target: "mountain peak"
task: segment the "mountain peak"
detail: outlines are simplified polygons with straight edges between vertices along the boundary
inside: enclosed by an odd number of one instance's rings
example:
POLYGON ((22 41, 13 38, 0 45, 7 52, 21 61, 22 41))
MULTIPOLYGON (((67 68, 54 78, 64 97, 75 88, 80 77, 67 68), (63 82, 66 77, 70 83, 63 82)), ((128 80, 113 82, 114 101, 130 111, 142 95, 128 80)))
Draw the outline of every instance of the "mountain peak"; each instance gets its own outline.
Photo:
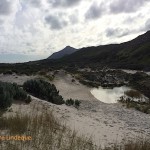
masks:
POLYGON ((78 50, 70 46, 66 46, 65 48, 59 51, 54 53, 49 57, 47 58, 50 59, 58 59, 63 57, 67 55, 69 55, 77 51, 78 50))
POLYGON ((64 47, 67 48, 74 48, 72 47, 68 45, 69 46, 64 47))
POLYGON ((147 31, 147 32, 141 35, 140 35, 134 39, 120 44, 112 44, 100 46, 83 48, 78 51, 77 52, 65 57, 62 61, 62 64, 64 60, 66 64, 67 63, 72 63, 85 64, 85 65, 90 63, 93 64, 98 64, 101 66, 107 66, 117 68, 135 69, 139 70, 137 69, 145 70, 143 69, 149 70, 150 68, 150 31, 147 31))

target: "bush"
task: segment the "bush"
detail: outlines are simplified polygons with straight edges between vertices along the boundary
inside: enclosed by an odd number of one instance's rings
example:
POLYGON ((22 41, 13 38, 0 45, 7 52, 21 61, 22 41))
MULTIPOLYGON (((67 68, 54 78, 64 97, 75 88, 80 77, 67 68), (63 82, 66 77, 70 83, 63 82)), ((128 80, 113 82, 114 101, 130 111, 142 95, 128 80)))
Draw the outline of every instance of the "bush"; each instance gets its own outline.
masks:
POLYGON ((75 79, 72 79, 72 82, 75 82, 75 79))
POLYGON ((10 91, 6 91, 6 89, 1 86, 0 87, 0 109, 5 109, 11 106, 13 97, 9 92, 10 91))
POLYGON ((25 82, 23 86, 24 90, 39 98, 43 99, 49 102, 51 102, 55 104, 62 105, 60 104, 64 104, 64 100, 63 100, 62 96, 59 95, 59 91, 56 88, 54 84, 50 84, 50 83, 40 79, 36 79, 38 80, 29 80, 25 82))
POLYGON ((49 81, 53 81, 54 79, 54 75, 45 75, 44 77, 48 79, 49 81))
POLYGON ((6 71, 2 74, 7 75, 12 75, 14 73, 10 70, 6 71))
POLYGON ((67 100, 66 100, 65 104, 68 106, 75 106, 77 109, 79 107, 81 102, 78 100, 69 99, 67 100))
POLYGON ((5 109, 11 106, 13 100, 20 100, 25 101, 27 98, 27 93, 16 84, 15 83, 11 84, 11 83, 0 82, 0 109, 5 109))
POLYGON ((14 93, 14 97, 12 97, 16 100, 23 100, 27 99, 27 93, 15 83, 13 83, 13 87, 14 91, 13 89, 14 93))
POLYGON ((73 99, 69 99, 67 100, 66 100, 65 104, 68 106, 74 105, 74 100, 73 99))
POLYGON ((39 75, 46 75, 46 71, 41 71, 40 70, 39 75))
POLYGON ((135 90, 129 90, 125 92, 125 96, 126 95, 132 98, 132 99, 136 98, 140 99, 142 96, 143 95, 139 92, 135 90))
POLYGON ((123 96, 122 95, 118 101, 122 103, 124 103, 127 108, 135 108, 137 110, 147 114, 150 114, 150 104, 145 102, 139 101, 134 101, 133 98, 137 97, 135 98, 139 97, 139 94, 138 93, 133 91, 129 91, 128 93, 128 91, 124 94, 128 95, 127 94, 131 96, 129 97, 123 96))
POLYGON ((31 102, 31 97, 29 96, 26 97, 28 98, 24 101, 28 104, 31 102))
POLYGON ((79 100, 75 100, 75 107, 79 108, 77 107, 79 107, 81 102, 79 100))

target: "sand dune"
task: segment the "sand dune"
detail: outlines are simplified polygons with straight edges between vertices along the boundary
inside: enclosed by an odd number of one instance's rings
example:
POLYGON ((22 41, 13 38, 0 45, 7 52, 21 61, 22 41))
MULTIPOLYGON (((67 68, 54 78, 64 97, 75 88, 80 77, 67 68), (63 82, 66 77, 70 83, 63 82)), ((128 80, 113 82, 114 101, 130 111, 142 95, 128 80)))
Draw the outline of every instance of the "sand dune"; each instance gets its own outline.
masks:
MULTIPOLYGON (((75 129, 79 134, 83 135, 92 136, 94 142, 98 145, 104 145, 123 141, 123 139, 137 138, 141 136, 145 137, 150 136, 150 130, 149 126, 150 122, 150 115, 145 114, 137 111, 133 109, 127 109, 120 104, 106 104, 101 102, 95 98, 93 96, 90 92, 91 89, 85 86, 80 84, 78 81, 72 82, 72 76, 64 73, 66 72, 60 71, 56 76, 53 82, 56 86, 62 96, 66 99, 70 98, 77 99, 81 100, 81 105, 78 109, 64 105, 60 105, 60 106, 52 104, 34 97, 32 97, 32 101, 29 105, 19 104, 12 104, 12 112, 7 113, 14 113, 19 111, 23 113, 27 112, 32 114, 35 113, 40 112, 40 109, 53 110, 55 115, 62 120, 62 123, 64 123, 72 129, 75 129), (37 112, 33 112, 33 107, 37 106, 37 112)), ((1 75, 0 80, 5 81, 21 83, 25 81, 31 77, 21 76, 22 77, 17 76, 17 78, 12 76, 5 76, 1 75)))

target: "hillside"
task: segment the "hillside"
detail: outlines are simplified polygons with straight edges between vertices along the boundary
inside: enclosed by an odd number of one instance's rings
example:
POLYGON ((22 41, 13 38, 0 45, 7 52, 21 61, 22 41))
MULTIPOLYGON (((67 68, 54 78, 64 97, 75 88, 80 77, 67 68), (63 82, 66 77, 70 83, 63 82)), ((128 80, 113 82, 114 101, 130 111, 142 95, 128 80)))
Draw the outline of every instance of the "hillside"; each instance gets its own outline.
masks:
POLYGON ((150 70, 150 31, 149 31, 142 35, 141 35, 134 39, 125 43, 117 44, 104 45, 96 47, 91 47, 83 48, 76 52, 70 55, 63 57, 65 58, 60 59, 61 62, 70 63, 79 63, 79 64, 84 62, 84 64, 92 64, 94 63, 111 67, 118 68, 137 69, 141 69, 150 70))
POLYGON ((0 64, 0 72, 8 71, 9 70, 14 70, 18 72, 25 73, 25 72, 32 73, 39 71, 41 68, 46 69, 51 68, 55 69, 57 68, 58 69, 69 66, 75 66, 75 65, 83 67, 89 66, 93 68, 104 67, 106 67, 124 69, 141 70, 150 71, 150 31, 149 31, 142 35, 141 35, 134 39, 130 41, 119 44, 102 45, 102 46, 82 48, 83 49, 78 49, 70 48, 75 51, 69 51, 70 47, 67 47, 61 51, 58 52, 54 54, 47 59, 36 61, 32 61, 27 63, 7 64, 0 64), (64 50, 66 52, 72 52, 71 54, 67 53, 64 54, 64 50))
POLYGON ((78 50, 72 47, 68 46, 64 48, 64 49, 54 53, 49 57, 47 58, 50 59, 58 59, 70 54, 71 54, 77 51, 78 50))

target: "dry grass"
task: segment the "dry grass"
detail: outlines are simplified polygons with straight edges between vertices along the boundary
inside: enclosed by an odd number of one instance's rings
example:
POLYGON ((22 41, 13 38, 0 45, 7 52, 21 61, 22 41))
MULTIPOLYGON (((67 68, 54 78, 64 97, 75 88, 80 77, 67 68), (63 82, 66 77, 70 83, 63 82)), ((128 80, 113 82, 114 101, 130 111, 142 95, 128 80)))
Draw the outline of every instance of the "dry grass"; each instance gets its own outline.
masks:
POLYGON ((27 115, 23 116, 23 117, 18 114, 14 115, 16 116, 5 117, 1 117, 0 120, 0 130, 9 130, 10 134, 22 134, 27 131, 28 126, 29 122, 29 117, 27 115))
POLYGON ((129 90, 125 92, 125 96, 126 95, 132 98, 137 98, 138 99, 142 98, 142 94, 138 91, 134 90, 129 90))
POLYGON ((124 96, 120 97, 120 99, 118 101, 125 104, 127 108, 135 108, 137 110, 147 114, 150 114, 150 103, 146 100, 144 100, 143 96, 139 91, 133 90, 129 90, 125 92, 124 91, 124 96))
MULTIPOLYGON (((52 111, 50 112, 44 110, 41 112, 37 111, 37 112, 34 116, 33 114, 29 116, 21 114, 17 114, 12 116, 6 117, 1 116, 0 121, 0 131, 4 131, 6 136, 13 135, 22 135, 31 136, 33 140, 29 141, 1 141, 0 139, 0 150, 28 150, 26 149, 33 150, 103 150, 95 145, 94 145, 91 139, 83 136, 78 136, 76 131, 73 131, 68 128, 65 124, 60 123, 60 121, 54 116, 52 111)), ((142 139, 144 140, 139 140, 132 142, 125 142, 123 145, 119 146, 115 143, 114 146, 107 148, 102 149, 105 150, 150 150, 150 141, 148 140, 142 139)), ((39 109, 35 107, 34 109, 39 109)))
POLYGON ((140 139, 139 141, 139 139, 134 141, 130 141, 126 142, 125 140, 124 144, 120 145, 115 144, 113 147, 104 149, 105 150, 150 150, 150 140, 146 139, 142 138, 144 139, 140 139))
POLYGON ((5 131, 7 136, 18 135, 23 135, 30 136, 32 137, 32 141, 0 141, 0 149, 5 150, 21 150, 19 149, 24 150, 28 149, 33 150, 83 150, 87 149, 94 150, 99 149, 92 143, 91 139, 89 139, 85 137, 78 137, 76 131, 71 130, 65 125, 60 124, 59 119, 55 118, 52 112, 42 111, 44 112, 34 115, 30 116, 30 117, 25 115, 19 114, 13 115, 15 116, 10 116, 6 118, 2 117, 0 119, 0 130, 1 130, 5 131))

